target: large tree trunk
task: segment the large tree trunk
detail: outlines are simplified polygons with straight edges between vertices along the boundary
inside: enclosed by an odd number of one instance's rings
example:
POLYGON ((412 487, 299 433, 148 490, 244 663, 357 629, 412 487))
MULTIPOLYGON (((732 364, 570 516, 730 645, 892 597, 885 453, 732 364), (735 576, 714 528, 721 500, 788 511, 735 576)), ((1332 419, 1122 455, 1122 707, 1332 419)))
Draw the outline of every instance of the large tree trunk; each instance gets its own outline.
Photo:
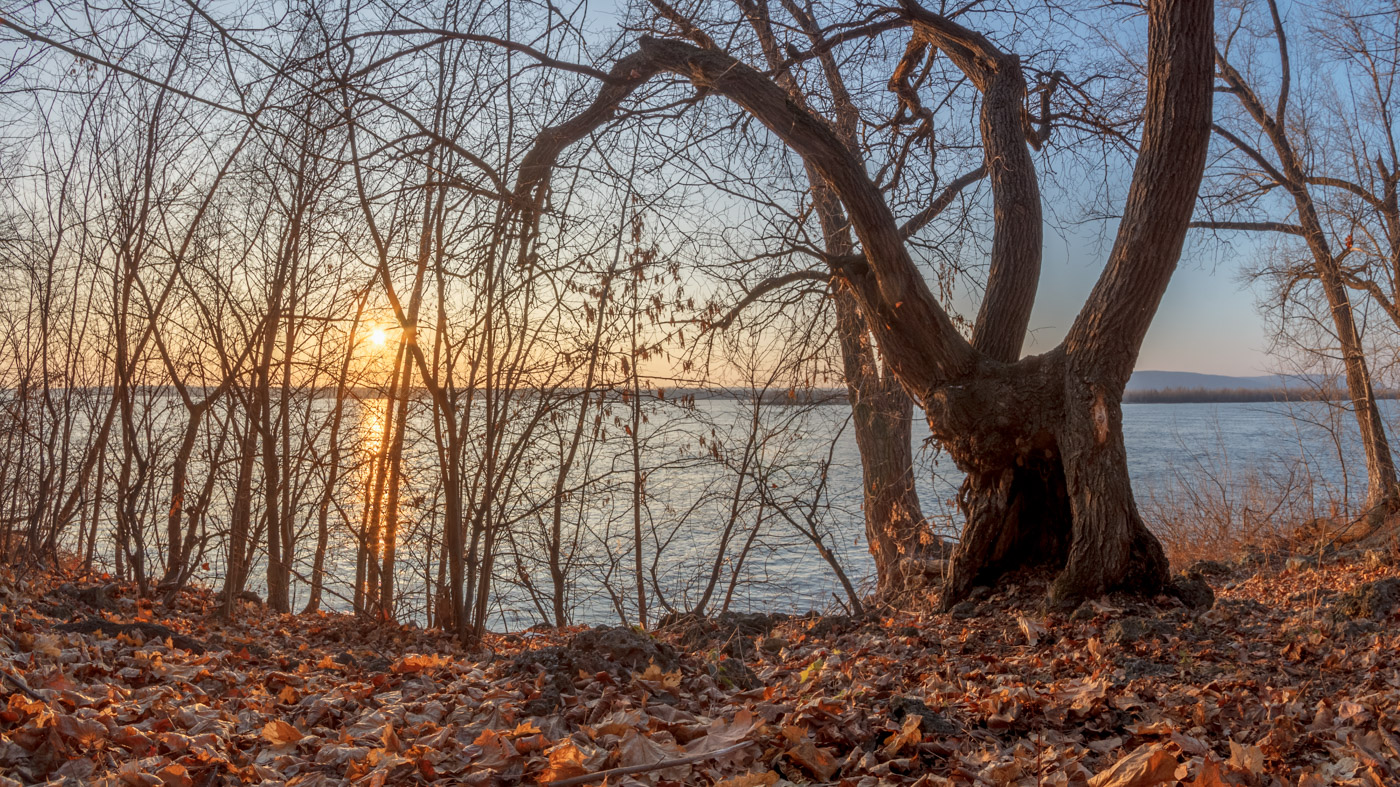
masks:
POLYGON ((931 428, 967 476, 958 499, 967 521, 941 600, 946 608, 965 598, 974 586, 993 583, 1001 574, 1025 568, 1045 567, 1061 571, 1051 591, 1052 601, 1068 605, 1113 590, 1154 592, 1165 586, 1168 566, 1164 551, 1138 516, 1128 475, 1121 423, 1121 382, 1070 375, 1068 358, 1060 351, 993 368, 938 388, 927 402, 931 428))
POLYGON ((855 437, 861 461, 865 528, 868 548, 876 567, 877 596, 888 599, 906 590, 906 583, 921 571, 924 555, 941 555, 942 542, 931 534, 922 514, 915 484, 912 445, 913 403, 892 373, 879 374, 877 359, 853 296, 848 291, 837 294, 838 326, 855 437))

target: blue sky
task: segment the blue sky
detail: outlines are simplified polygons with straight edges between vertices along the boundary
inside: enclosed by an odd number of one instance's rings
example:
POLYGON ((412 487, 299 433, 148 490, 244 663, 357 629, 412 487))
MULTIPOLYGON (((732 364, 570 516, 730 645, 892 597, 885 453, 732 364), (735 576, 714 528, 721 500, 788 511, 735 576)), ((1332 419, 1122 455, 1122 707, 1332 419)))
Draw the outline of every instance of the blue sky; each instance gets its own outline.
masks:
MULTIPOLYGON (((1189 242, 1142 348, 1137 365, 1138 370, 1187 371, 1238 376, 1252 376, 1271 372, 1266 325, 1255 303, 1255 295, 1239 280, 1238 269, 1251 252, 1246 244, 1236 244, 1230 254, 1212 253, 1218 241, 1196 229, 1200 236, 1189 242)), ((1062 339, 1100 273, 1108 250, 1095 239, 1067 238, 1047 227, 1039 294, 1031 321, 1032 334, 1025 348, 1028 355, 1049 350, 1062 339)))

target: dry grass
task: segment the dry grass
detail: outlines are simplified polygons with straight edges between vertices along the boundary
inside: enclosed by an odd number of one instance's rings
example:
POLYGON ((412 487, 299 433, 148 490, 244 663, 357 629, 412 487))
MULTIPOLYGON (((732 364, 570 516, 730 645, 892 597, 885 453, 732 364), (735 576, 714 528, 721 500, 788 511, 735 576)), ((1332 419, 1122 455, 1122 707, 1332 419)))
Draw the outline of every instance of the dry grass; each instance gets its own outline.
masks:
POLYGON ((1347 519, 1341 496, 1314 477, 1302 461, 1268 470, 1253 467, 1240 471, 1232 470, 1227 460, 1212 460, 1178 471, 1168 485, 1149 494, 1141 507, 1145 521, 1164 543, 1173 566, 1180 568, 1198 560, 1229 561, 1251 551, 1308 551, 1315 541, 1336 529, 1329 524, 1347 519))

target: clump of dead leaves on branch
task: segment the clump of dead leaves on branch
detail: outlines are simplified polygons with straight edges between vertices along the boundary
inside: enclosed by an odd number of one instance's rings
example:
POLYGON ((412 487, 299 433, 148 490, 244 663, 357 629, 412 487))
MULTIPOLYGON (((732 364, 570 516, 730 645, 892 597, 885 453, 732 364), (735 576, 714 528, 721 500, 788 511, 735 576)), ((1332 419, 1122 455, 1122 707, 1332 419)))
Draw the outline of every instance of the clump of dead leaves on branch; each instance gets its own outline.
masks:
POLYGON ((979 594, 978 609, 866 619, 739 616, 652 636, 622 629, 491 635, 479 652, 462 652, 438 632, 368 623, 340 615, 280 616, 246 603, 233 623, 217 623, 209 591, 187 591, 172 608, 150 606, 119 586, 110 608, 88 608, 54 576, 0 572, 0 662, 7 699, 0 713, 0 782, 143 785, 281 784, 666 785, 1093 785, 1380 785, 1400 783, 1400 644, 1395 615, 1400 586, 1393 554, 1370 553, 1255 568, 1207 565, 1219 599, 1210 610, 1190 610, 1165 597, 1147 605, 1109 598, 1064 615, 1039 612, 1043 588, 1030 580, 979 594))

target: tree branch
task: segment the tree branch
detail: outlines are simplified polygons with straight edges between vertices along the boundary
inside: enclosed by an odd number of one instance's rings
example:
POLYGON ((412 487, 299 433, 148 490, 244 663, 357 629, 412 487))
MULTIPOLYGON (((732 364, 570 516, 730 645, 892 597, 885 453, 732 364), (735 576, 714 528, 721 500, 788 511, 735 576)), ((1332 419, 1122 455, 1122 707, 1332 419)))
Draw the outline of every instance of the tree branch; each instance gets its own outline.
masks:
POLYGON ((900 227, 900 233, 906 240, 921 230, 930 222, 942 213, 965 188, 979 181, 986 176, 987 170, 985 164, 961 176, 950 183, 924 208, 900 227))
POLYGON ((517 207, 537 220, 553 165, 559 153, 610 119, 628 94, 662 70, 688 78, 696 86, 723 95, 763 123, 824 178, 844 203, 867 260, 868 270, 848 268, 842 272, 860 301, 871 328, 901 378, 918 391, 926 391, 948 377, 966 373, 976 364, 978 354, 966 341, 931 292, 909 254, 891 211, 861 162, 824 121, 801 108, 764 75, 719 50, 701 49, 680 41, 643 37, 638 51, 620 60, 611 71, 618 81, 604 85, 587 109, 564 123, 542 132, 523 161, 516 189, 517 207))
POLYGON ((742 310, 770 292, 799 281, 814 281, 827 282, 831 276, 827 271, 803 270, 765 279, 749 290, 743 298, 722 317, 710 323, 705 329, 710 330, 724 330, 730 327, 742 310))
POLYGON ((1194 221, 1189 224, 1189 228, 1198 229, 1227 230, 1238 231, 1260 231, 1275 232, 1299 236, 1303 236, 1304 232, 1300 226, 1280 222, 1264 221, 1255 222, 1241 221, 1194 221))
POLYGON ((971 346, 997 360, 1011 363, 1019 358, 1029 324, 1040 273, 1043 233, 1042 210, 1036 171, 1027 142, 1026 85, 1017 56, 1000 51, 986 37, 927 10, 911 0, 904 0, 904 10, 913 22, 917 41, 927 42, 945 53, 982 92, 981 133, 987 170, 990 176, 995 216, 990 265, 984 296, 974 326, 971 346))
POLYGON ((1321 176, 1310 176, 1305 180, 1309 185, 1313 185, 1344 190, 1359 197, 1373 208, 1383 211, 1387 208, 1384 201, 1378 198, 1359 185, 1341 178, 1321 176))

